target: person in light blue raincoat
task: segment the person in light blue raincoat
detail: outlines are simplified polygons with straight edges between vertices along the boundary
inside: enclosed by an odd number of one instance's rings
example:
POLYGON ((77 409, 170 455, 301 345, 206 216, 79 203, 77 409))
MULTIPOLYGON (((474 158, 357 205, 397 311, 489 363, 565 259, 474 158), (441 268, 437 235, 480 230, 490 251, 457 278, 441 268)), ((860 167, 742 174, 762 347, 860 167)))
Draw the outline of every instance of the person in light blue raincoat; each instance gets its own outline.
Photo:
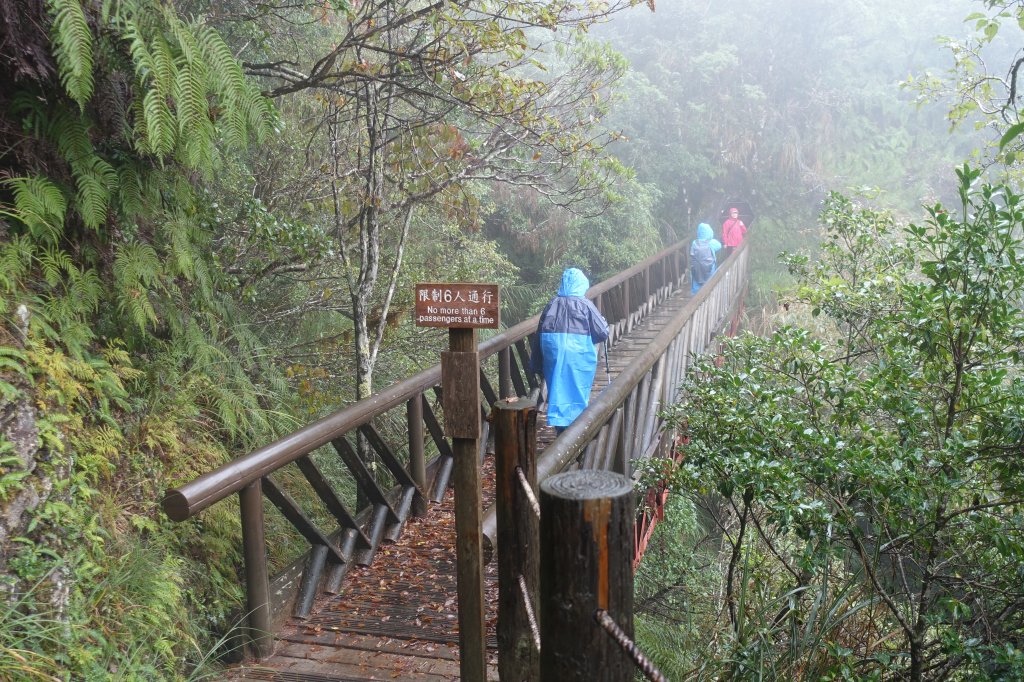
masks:
POLYGON ((689 259, 691 274, 691 295, 695 294, 717 270, 717 252, 722 248, 722 244, 714 238, 712 228, 706 223, 699 223, 697 231, 697 238, 691 242, 689 253, 689 259))
POLYGON ((558 293, 547 305, 541 314, 537 333, 532 339, 531 367, 534 372, 543 371, 548 393, 547 422, 559 433, 575 419, 589 403, 590 393, 597 366, 597 344, 607 340, 609 332, 607 322, 591 301, 584 297, 590 285, 586 276, 578 268, 569 268, 564 271, 558 293))

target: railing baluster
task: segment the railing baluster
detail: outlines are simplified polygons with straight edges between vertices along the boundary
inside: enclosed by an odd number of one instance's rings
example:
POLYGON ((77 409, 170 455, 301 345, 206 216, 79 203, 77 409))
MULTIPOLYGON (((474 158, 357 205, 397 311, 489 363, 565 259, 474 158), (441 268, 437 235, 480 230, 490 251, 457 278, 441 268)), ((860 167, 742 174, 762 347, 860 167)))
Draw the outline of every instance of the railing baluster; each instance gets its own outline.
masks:
POLYGON ((369 547, 368 541, 360 529, 358 524, 317 467, 308 456, 296 460, 296 464, 327 509, 338 521, 341 528, 353 530, 356 534, 356 539, 362 547, 369 547))
MULTIPOLYGON (((412 495, 417 498, 423 499, 422 493, 407 471, 373 425, 372 421, 359 426, 359 430, 367 439, 379 457, 392 474, 397 484, 412 491, 412 495)), ((408 511, 408 507, 404 514, 397 514, 398 518, 394 523, 404 523, 408 511)))
POLYGON ((341 437, 331 442, 356 481, 358 487, 372 504, 385 507, 388 513, 388 523, 395 523, 399 521, 398 517, 366 465, 345 437, 341 437))
POLYGON ((499 394, 499 398, 503 399, 511 397, 512 390, 510 358, 511 348, 507 347, 500 350, 498 354, 499 394))
MULTIPOLYGON (((520 365, 523 369, 527 384, 530 390, 537 388, 539 384, 535 374, 529 370, 531 366, 531 357, 528 344, 526 339, 520 339, 513 345, 519 358, 520 365)), ((506 397, 513 397, 511 396, 503 396, 506 397)))
MULTIPOLYGON (((426 478, 426 466, 423 433, 423 408, 419 393, 406 402, 406 417, 409 454, 409 472, 416 486, 425 493, 427 489, 426 478)), ((421 495, 413 499, 412 513, 419 518, 427 515, 427 504, 425 496, 421 495)))
POLYGON ((641 442, 641 450, 645 451, 653 436, 656 419, 662 392, 662 384, 664 380, 666 367, 668 359, 665 354, 658 360, 654 370, 654 378, 649 391, 648 403, 646 407, 646 416, 643 424, 641 442))
MULTIPOLYGON (((480 387, 482 395, 482 400, 480 401, 484 404, 492 404, 498 400, 498 395, 495 391, 488 378, 481 363, 480 376, 480 387)), ((499 376, 499 393, 500 391, 500 378, 499 376)))
POLYGON ((529 392, 523 378, 527 373, 527 367, 524 363, 521 369, 514 353, 509 355, 512 383, 516 391, 517 396, 522 397, 526 396, 529 392))
POLYGON ((248 632, 257 659, 269 657, 273 651, 273 638, 270 607, 270 591, 264 532, 264 518, 261 481, 258 479, 239 490, 239 497, 246 585, 248 632))
MULTIPOLYGON (((635 414, 631 423, 630 433, 632 434, 630 447, 631 451, 631 456, 636 456, 641 450, 641 440, 643 433, 643 425, 646 418, 651 379, 651 369, 644 376, 635 395, 635 414)), ((621 472, 627 476, 631 476, 632 472, 630 467, 621 472)))
POLYGON ((598 468, 602 470, 611 470, 613 459, 619 447, 620 441, 620 434, 623 416, 623 410, 620 408, 614 413, 610 422, 609 430, 599 462, 598 468))
POLYGON ((293 616, 302 619, 308 618, 313 603, 316 596, 316 589, 325 566, 329 550, 326 545, 313 545, 304 570, 295 606, 293 610, 293 616))
POLYGON ((311 546, 322 545, 328 548, 331 556, 335 562, 344 563, 346 559, 332 542, 304 513, 294 499, 275 482, 271 477, 267 476, 262 481, 262 489, 264 494, 300 534, 309 542, 311 546))

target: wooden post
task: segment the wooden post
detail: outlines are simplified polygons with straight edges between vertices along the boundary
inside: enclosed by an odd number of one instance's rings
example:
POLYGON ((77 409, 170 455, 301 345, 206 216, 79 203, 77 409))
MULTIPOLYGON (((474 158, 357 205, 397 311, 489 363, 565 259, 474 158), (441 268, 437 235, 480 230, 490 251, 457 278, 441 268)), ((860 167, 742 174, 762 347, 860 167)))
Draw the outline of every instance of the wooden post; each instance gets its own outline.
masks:
POLYGON ((414 495, 412 512, 415 517, 426 517, 427 507, 426 497, 429 493, 426 487, 425 458, 423 436, 423 414, 421 394, 417 395, 407 401, 407 415, 409 458, 409 474, 423 495, 414 495))
POLYGON ((240 490, 239 497, 245 570, 249 635, 257 660, 269 657, 273 652, 274 639, 271 626, 269 577, 266 556, 263 507, 261 481, 257 479, 240 490))
POLYGON ((475 329, 451 328, 449 332, 449 352, 442 355, 442 380, 446 433, 451 436, 454 459, 454 479, 456 534, 456 552, 460 657, 460 679, 464 682, 486 682, 485 620, 483 591, 481 474, 478 455, 480 431, 479 384, 479 362, 475 329))
POLYGON ((540 675, 540 653, 533 629, 537 627, 539 576, 539 521, 536 496, 536 405, 533 400, 522 399, 495 402, 492 423, 495 429, 498 583, 499 587, 497 632, 499 677, 502 682, 534 682, 540 675), (524 479, 534 493, 533 498, 523 487, 524 479))
MULTIPOLYGON (((513 397, 514 395, 511 376, 511 346, 501 349, 498 354, 499 376, 499 398, 502 399, 513 397)), ((528 368, 526 370, 528 374, 528 368)))
POLYGON ((631 567, 634 527, 634 502, 631 480, 622 475, 604 471, 581 470, 554 475, 541 485, 541 660, 540 681, 545 682, 632 682, 636 671, 630 657, 596 622, 598 610, 606 611, 629 638, 633 639, 633 577, 631 567))

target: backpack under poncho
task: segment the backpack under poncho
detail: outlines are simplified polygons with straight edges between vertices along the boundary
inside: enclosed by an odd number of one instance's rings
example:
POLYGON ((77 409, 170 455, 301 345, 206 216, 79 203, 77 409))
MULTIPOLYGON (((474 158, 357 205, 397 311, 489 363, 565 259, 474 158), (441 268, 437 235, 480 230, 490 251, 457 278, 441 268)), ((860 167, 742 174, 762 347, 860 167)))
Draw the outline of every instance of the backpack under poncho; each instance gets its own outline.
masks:
POLYGON ((693 242, 691 246, 691 269, 693 281, 702 283, 708 280, 713 272, 716 259, 709 240, 704 240, 698 239, 693 242))

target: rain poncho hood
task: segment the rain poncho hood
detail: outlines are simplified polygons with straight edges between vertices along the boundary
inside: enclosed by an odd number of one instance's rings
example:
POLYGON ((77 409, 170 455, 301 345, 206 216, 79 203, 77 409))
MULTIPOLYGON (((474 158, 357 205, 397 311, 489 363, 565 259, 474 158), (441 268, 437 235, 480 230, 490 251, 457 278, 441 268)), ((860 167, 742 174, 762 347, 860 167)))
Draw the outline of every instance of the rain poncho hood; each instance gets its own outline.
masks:
POLYGON ((582 271, 577 268, 568 268, 563 273, 560 287, 557 293, 558 296, 585 296, 586 292, 589 288, 589 281, 582 271))
POLYGON ((713 239, 714 236, 712 228, 706 223, 699 223, 697 230, 697 239, 706 240, 713 239))
POLYGON ((560 289, 541 314, 537 333, 532 342, 531 366, 536 371, 543 371, 548 393, 547 421, 549 425, 559 427, 568 426, 588 404, 597 364, 596 344, 608 338, 608 324, 593 303, 584 297, 590 282, 578 268, 569 268, 563 272, 560 289))

